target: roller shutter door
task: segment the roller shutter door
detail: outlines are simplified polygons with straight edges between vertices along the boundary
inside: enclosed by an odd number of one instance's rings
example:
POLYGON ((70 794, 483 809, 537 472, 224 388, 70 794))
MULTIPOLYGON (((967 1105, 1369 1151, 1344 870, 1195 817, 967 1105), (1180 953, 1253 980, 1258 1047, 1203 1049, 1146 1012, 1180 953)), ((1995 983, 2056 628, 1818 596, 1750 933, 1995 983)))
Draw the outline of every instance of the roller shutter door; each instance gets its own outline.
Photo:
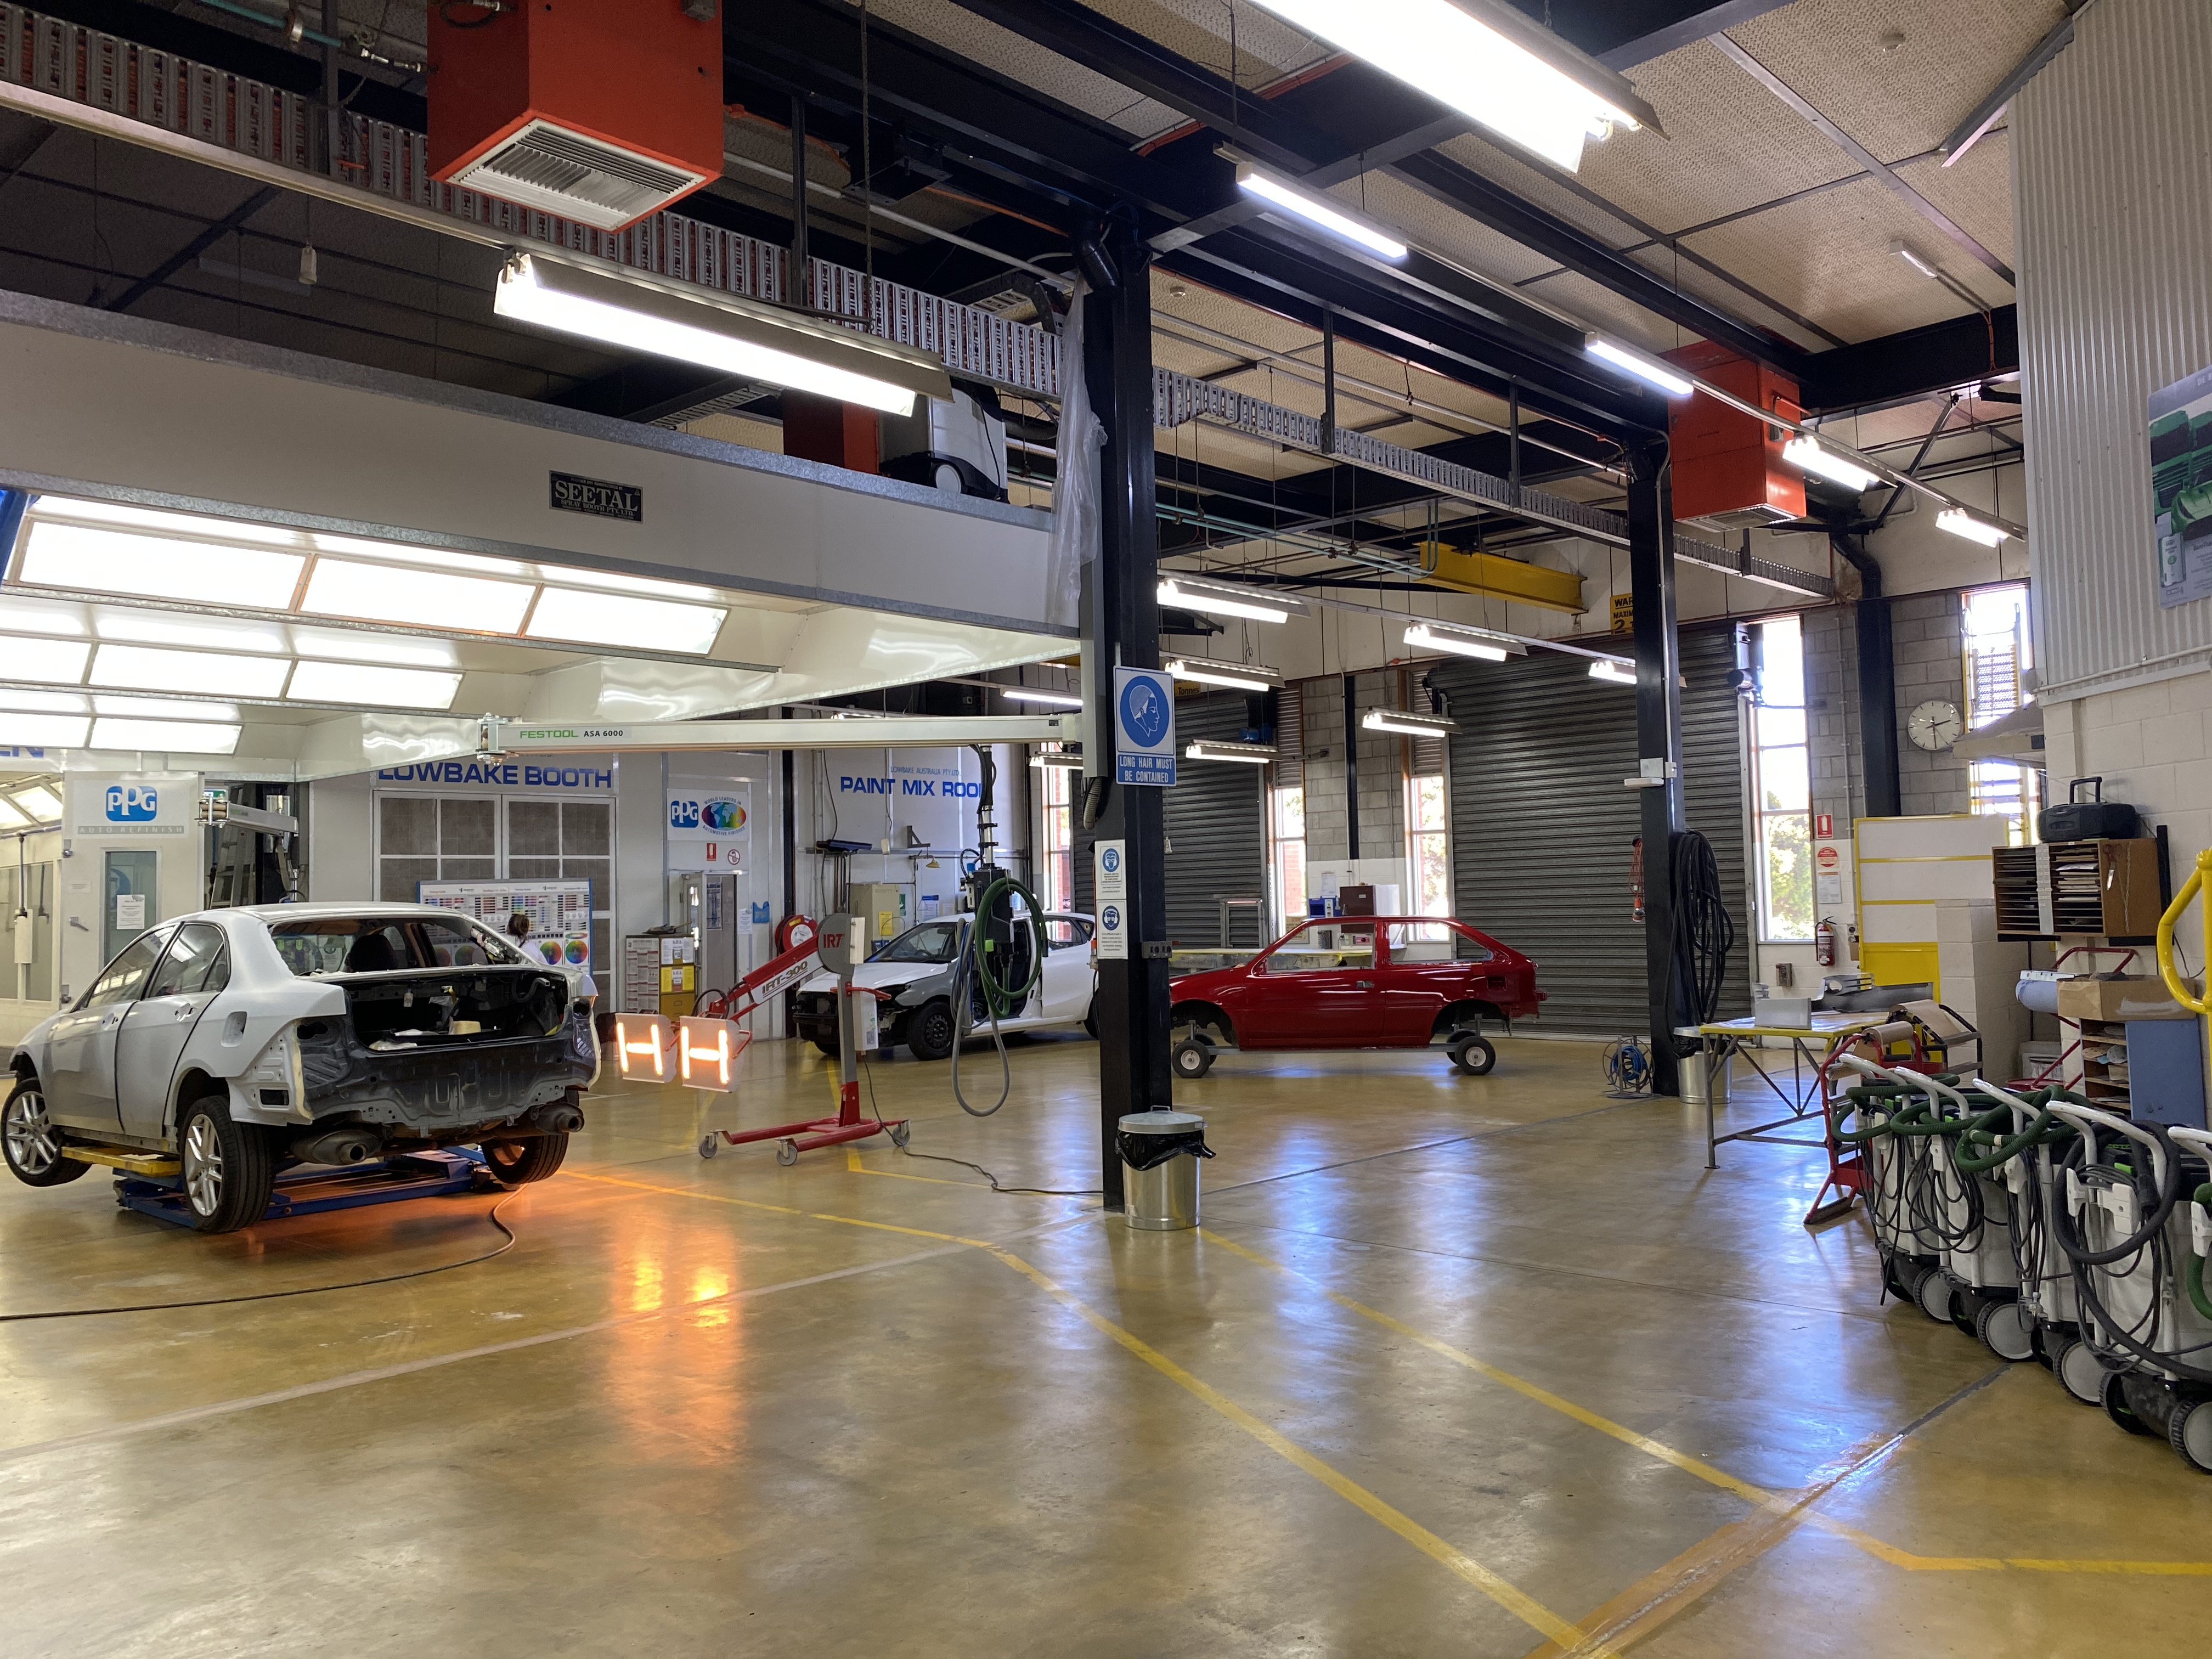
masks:
MULTIPOLYGON (((1203 948, 1220 945, 1220 897, 1263 897, 1267 891, 1263 802, 1267 768, 1230 763, 1191 761, 1178 759, 1178 784, 1165 793, 1165 830, 1172 850, 1164 860, 1169 939, 1181 948, 1203 948)), ((1197 738, 1236 741, 1247 724, 1248 705, 1241 692, 1177 700, 1176 715, 1178 744, 1197 738)), ((1093 914, 1092 849, 1096 837, 1081 830, 1079 805, 1074 837, 1074 888, 1078 909, 1093 914)), ((1256 946, 1267 939, 1241 939, 1238 942, 1256 946)), ((1264 927, 1264 921, 1247 921, 1244 927, 1264 927)))
MULTIPOLYGON (((1462 730, 1451 738, 1452 831, 1457 915, 1537 960, 1547 1030, 1608 1035, 1645 1032, 1649 1023, 1643 927, 1631 916, 1631 841, 1640 832, 1638 793, 1621 783, 1638 770, 1633 690, 1590 681, 1583 659, 1539 651, 1503 664, 1450 664, 1435 671, 1462 730)), ((1740 700, 1725 683, 1735 658, 1730 629, 1682 634, 1685 796, 1689 822, 1711 842, 1739 937, 1722 1017, 1748 1012, 1750 918, 1745 906, 1743 716, 1740 700)))

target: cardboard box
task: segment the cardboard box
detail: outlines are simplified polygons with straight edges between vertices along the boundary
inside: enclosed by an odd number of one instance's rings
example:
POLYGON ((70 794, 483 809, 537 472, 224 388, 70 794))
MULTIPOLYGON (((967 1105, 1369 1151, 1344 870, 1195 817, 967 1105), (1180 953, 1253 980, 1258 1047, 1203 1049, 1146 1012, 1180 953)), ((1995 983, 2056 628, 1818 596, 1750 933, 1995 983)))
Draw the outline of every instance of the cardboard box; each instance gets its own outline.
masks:
POLYGON ((2190 1018, 2196 1017, 2173 1000, 2161 980, 2146 975, 2130 975, 2112 978, 2075 977, 2057 981, 2057 1013, 2061 1019, 2121 1021, 2132 1019, 2190 1018))

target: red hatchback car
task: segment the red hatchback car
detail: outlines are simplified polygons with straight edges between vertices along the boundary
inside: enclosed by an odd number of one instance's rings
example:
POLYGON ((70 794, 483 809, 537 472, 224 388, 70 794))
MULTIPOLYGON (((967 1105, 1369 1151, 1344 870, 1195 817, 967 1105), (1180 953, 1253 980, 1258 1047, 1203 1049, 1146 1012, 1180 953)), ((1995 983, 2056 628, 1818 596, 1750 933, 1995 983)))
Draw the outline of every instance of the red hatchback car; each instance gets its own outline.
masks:
POLYGON ((1424 1048, 1442 1038, 1454 1066, 1468 1074, 1485 1075, 1495 1066, 1495 1049, 1481 1034, 1481 1021, 1533 1018, 1546 995, 1535 987, 1536 963, 1512 949, 1456 920, 1416 917, 1339 918, 1310 920, 1239 966, 1176 977, 1170 984, 1171 1025, 1188 1030, 1173 1052, 1177 1075, 1193 1079, 1206 1076, 1218 1050, 1424 1048))

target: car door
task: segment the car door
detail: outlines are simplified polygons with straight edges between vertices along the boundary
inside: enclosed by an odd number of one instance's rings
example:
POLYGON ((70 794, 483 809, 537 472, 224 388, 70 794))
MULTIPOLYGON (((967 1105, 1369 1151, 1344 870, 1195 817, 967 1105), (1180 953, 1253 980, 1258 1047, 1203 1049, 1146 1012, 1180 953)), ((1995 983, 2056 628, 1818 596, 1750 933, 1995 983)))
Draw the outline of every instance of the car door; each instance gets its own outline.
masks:
POLYGON ((125 1008, 117 1032, 115 1067, 118 1110, 124 1133, 155 1139, 165 1134, 170 1096, 179 1063, 201 1018, 228 982, 229 969, 224 934, 220 927, 209 922, 191 922, 180 927, 138 1000, 125 1008))
POLYGON ((1096 975, 1090 951, 1090 927, 1082 919, 1067 915, 1049 915, 1044 918, 1044 933, 1048 952, 1043 963, 1042 1019, 1050 1023, 1080 1022, 1091 1006, 1096 975))
POLYGON ((1305 925, 1258 963, 1237 1008, 1231 1011, 1240 1047, 1318 1048, 1370 1046, 1376 1042, 1379 1005, 1372 927, 1333 921, 1305 925))
POLYGON ((165 927, 140 935, 103 969, 78 1006, 57 1020, 49 1035, 46 1097, 56 1121, 68 1127, 111 1134, 121 1130, 115 1072, 116 1038, 124 1015, 137 1000, 175 929, 165 927))
POLYGON ((1383 930, 1385 958, 1378 966, 1376 976, 1381 994, 1380 1018, 1383 1040, 1393 1046, 1418 1046, 1429 1041, 1438 1015, 1452 1003, 1463 999, 1469 975, 1468 964, 1453 959, 1453 933, 1440 923, 1427 927, 1414 922, 1393 922, 1383 930))

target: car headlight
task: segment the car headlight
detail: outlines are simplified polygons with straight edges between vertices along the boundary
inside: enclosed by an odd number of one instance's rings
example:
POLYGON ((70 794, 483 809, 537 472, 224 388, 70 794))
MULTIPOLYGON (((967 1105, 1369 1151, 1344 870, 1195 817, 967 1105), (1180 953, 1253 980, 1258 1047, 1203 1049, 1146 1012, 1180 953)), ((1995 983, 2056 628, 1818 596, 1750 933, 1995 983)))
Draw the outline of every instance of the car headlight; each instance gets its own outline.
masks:
POLYGON ((885 999, 895 1001, 904 995, 909 988, 908 984, 901 984, 879 988, 881 996, 885 999))

